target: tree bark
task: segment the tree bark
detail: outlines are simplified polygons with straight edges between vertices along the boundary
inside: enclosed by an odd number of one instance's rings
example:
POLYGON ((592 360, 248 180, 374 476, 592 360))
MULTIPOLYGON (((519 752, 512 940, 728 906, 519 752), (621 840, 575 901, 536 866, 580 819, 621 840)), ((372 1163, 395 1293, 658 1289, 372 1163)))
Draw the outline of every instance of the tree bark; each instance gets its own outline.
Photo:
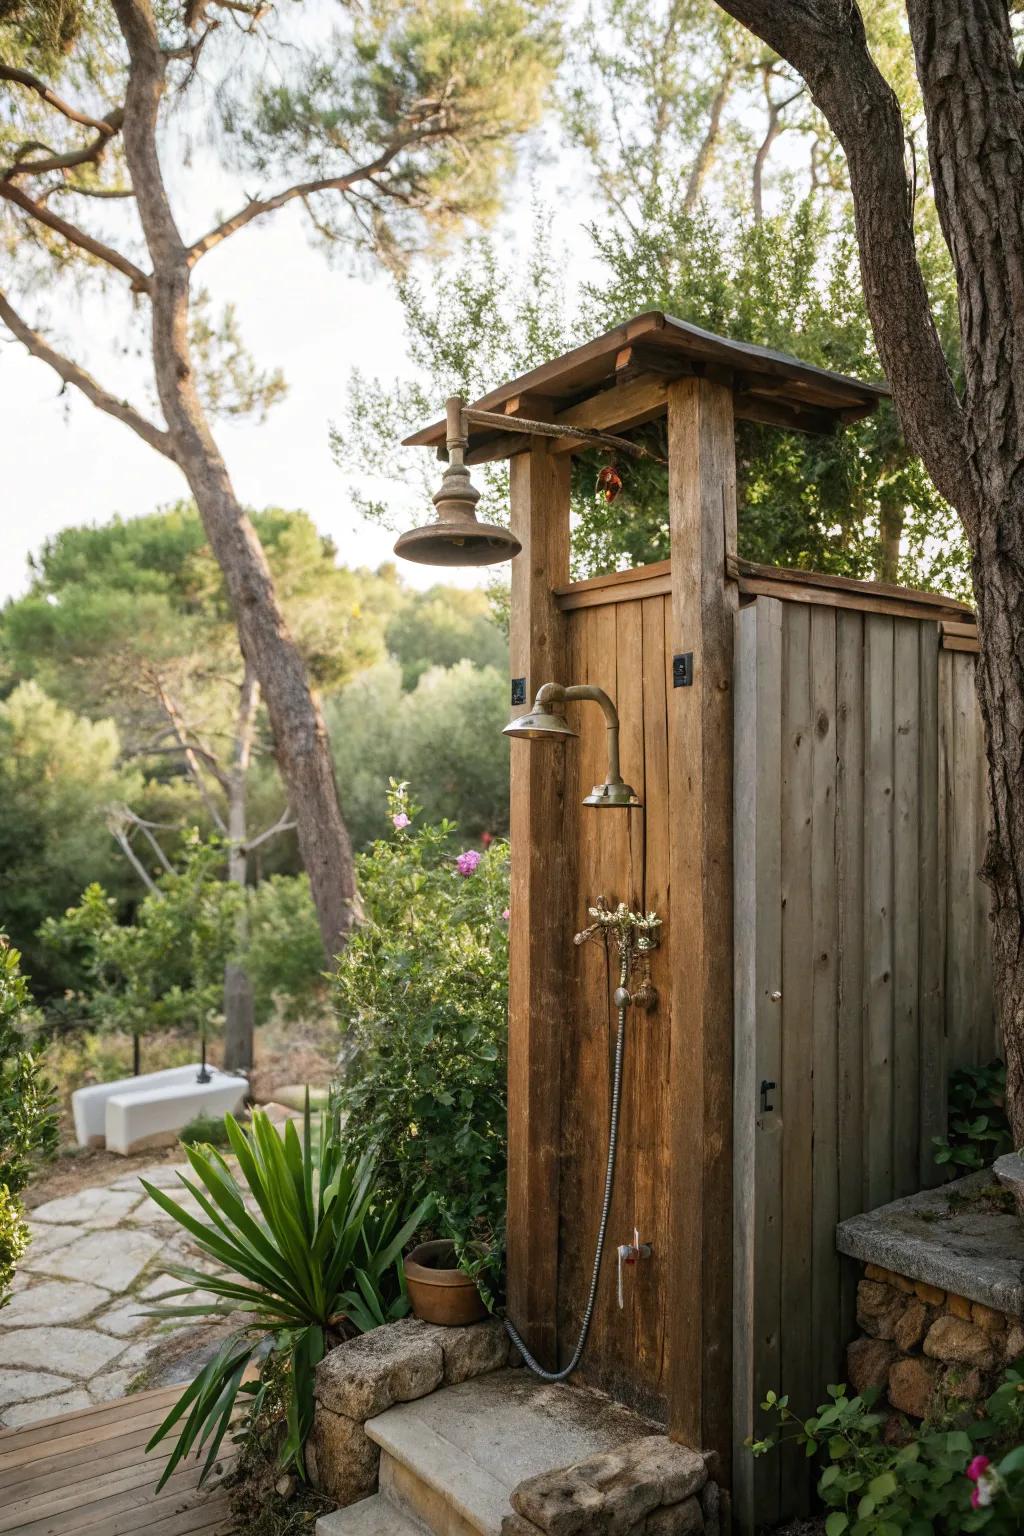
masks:
MULTIPOLYGON (((247 788, 259 695, 259 684, 251 667, 246 664, 241 685, 231 765, 228 774, 228 879, 245 891, 248 871, 247 846, 247 788)), ((223 1066, 230 1071, 248 1071, 254 1063, 254 999, 250 979, 243 965, 236 959, 228 961, 225 968, 224 1007, 223 1066)), ((238 927, 239 950, 243 951, 248 935, 247 916, 243 908, 238 927)))
POLYGON ((276 755, 295 818, 299 848, 309 879, 327 957, 337 955, 359 914, 352 847, 342 815, 327 734, 319 707, 311 692, 301 656, 285 623, 264 553, 251 522, 238 501, 197 393, 188 340, 190 262, 170 207, 157 152, 158 113, 165 86, 165 65, 149 0, 114 0, 114 9, 130 55, 123 134, 125 152, 153 270, 150 286, 153 355, 157 390, 173 446, 173 454, 190 487, 215 556, 223 572, 245 661, 259 680, 272 729, 276 755))
POLYGON ((1007 1067, 1007 1103, 1015 1145, 1024 1145, 1024 389, 1024 86, 1014 49, 1006 0, 905 0, 925 109, 935 201, 956 271, 965 386, 960 402, 938 341, 916 252, 899 104, 869 56, 861 14, 854 0, 719 0, 719 4, 798 68, 847 155, 865 291, 874 333, 905 434, 946 499, 958 510, 969 541, 981 652, 976 677, 987 747, 991 830, 983 874, 992 891, 994 983, 1007 1067))
POLYGON ((880 516, 880 556, 877 574, 880 580, 894 584, 898 582, 904 514, 902 508, 895 506, 883 506, 880 516))

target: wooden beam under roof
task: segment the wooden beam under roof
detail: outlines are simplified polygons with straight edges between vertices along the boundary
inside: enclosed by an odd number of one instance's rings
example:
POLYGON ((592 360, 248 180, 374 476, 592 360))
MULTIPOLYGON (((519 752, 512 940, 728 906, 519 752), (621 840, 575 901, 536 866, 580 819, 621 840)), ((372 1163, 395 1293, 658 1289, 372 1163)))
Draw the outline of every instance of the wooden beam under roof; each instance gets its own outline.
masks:
MULTIPOLYGON (((820 434, 868 413, 889 393, 886 384, 865 382, 830 372, 781 353, 711 333, 652 310, 494 390, 472 405, 481 410, 501 411, 511 402, 518 402, 517 414, 530 415, 521 405, 530 397, 541 397, 550 405, 552 417, 558 423, 588 425, 604 431, 624 431, 664 413, 665 392, 670 381, 695 374, 732 387, 736 417, 820 434)), ((471 429, 467 463, 479 463, 520 453, 526 446, 521 434, 500 434, 489 428, 471 429)), ((445 424, 440 420, 406 438, 406 445, 444 448, 445 424)), ((574 451, 570 442, 561 451, 574 451)))

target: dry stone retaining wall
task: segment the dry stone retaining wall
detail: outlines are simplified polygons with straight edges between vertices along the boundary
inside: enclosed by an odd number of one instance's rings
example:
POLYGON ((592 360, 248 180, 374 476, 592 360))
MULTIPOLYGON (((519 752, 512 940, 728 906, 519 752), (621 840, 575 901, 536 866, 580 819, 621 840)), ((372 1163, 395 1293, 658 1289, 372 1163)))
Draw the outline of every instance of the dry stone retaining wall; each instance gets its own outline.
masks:
POLYGON ((922 1420, 932 1408, 951 1398, 967 1402, 981 1401, 991 1393, 1002 1370, 1024 1354, 1024 1326, 1019 1317, 869 1263, 865 1265, 857 1296, 857 1322, 862 1334, 847 1347, 847 1378, 858 1394, 870 1388, 879 1388, 893 1409, 922 1420))
POLYGON ((417 1400, 444 1386, 450 1386, 502 1368, 508 1363, 509 1342, 502 1325, 494 1320, 462 1328, 444 1328, 407 1318, 346 1341, 326 1355, 316 1372, 314 1425, 307 1450, 310 1472, 316 1484, 342 1508, 373 1493, 377 1489, 380 1449, 365 1432, 364 1423, 398 1403, 417 1400))

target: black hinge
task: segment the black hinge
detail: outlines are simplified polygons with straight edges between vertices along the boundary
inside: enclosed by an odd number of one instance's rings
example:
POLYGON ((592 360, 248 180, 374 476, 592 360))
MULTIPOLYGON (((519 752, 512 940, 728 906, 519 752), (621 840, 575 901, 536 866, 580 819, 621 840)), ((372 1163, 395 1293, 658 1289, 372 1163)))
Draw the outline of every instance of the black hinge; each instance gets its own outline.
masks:
POLYGON ((679 687, 693 686, 693 652, 674 654, 673 659, 673 687, 679 687))

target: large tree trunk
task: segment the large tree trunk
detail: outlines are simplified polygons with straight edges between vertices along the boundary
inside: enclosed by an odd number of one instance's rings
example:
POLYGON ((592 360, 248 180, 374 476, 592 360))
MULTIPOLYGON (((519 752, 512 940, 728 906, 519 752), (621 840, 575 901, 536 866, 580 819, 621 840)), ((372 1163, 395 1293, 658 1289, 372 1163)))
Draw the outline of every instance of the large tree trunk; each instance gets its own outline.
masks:
POLYGON ((989 787, 992 821, 984 875, 992 891, 994 981, 1007 1070, 1007 1103, 1015 1147, 1024 1146, 1024 515, 1019 505, 992 519, 974 559, 974 583, 981 650, 976 677, 988 748, 989 787))
POLYGON ((1015 1144, 1024 1145, 1024 529, 1024 105, 1024 86, 1009 21, 1007 0, 905 0, 927 120, 929 157, 936 204, 956 272, 965 390, 959 401, 932 319, 914 241, 913 205, 899 104, 869 56, 861 12, 854 0, 718 0, 723 7, 798 68, 847 155, 867 307, 903 430, 943 495, 957 509, 969 540, 981 652, 976 678, 987 743, 991 831, 983 873, 992 890, 994 982, 1008 1076, 1008 1108, 1015 1144))
POLYGON ((157 154, 157 126, 166 68, 149 0, 114 0, 114 8, 130 54, 130 74, 125 106, 124 145, 140 218, 151 258, 152 342, 157 388, 177 462, 189 484, 215 556, 223 572, 244 658, 258 678, 271 724, 278 763, 294 814, 300 851, 309 878, 327 957, 338 954, 359 913, 351 843, 342 816, 327 734, 320 710, 311 692, 301 657, 285 622, 264 553, 251 522, 238 501, 197 392, 188 339, 190 265, 170 207, 157 154))

